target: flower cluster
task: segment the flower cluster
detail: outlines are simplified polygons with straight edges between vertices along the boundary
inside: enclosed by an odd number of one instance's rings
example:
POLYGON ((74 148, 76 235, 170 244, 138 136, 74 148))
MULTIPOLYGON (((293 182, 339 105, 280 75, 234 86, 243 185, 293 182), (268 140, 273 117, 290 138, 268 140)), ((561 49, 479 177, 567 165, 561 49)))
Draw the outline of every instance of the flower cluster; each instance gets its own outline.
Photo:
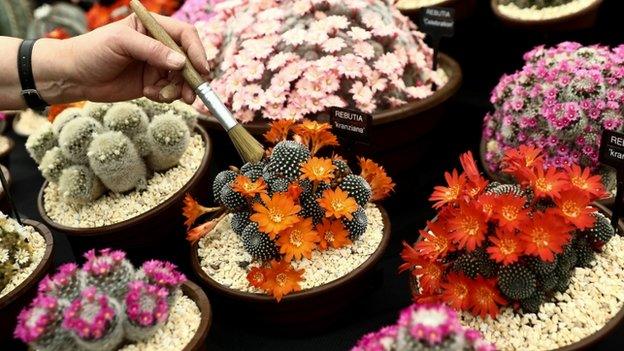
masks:
POLYGON ((421 302, 442 301, 457 309, 468 310, 481 317, 497 315, 500 306, 518 302, 525 311, 536 312, 541 304, 555 291, 566 291, 571 272, 575 266, 589 266, 595 253, 614 233, 607 218, 589 204, 605 195, 599 176, 591 176, 588 170, 575 165, 562 169, 544 166, 544 156, 536 148, 524 147, 508 150, 503 159, 503 171, 517 180, 515 184, 490 183, 481 176, 470 151, 459 158, 465 172, 446 173, 447 186, 437 186, 430 198, 438 212, 436 219, 427 223, 427 228, 420 231, 420 240, 411 246, 405 243, 401 255, 404 261, 399 270, 409 270, 418 283, 415 299, 421 302))
POLYGON ((352 351, 373 351, 408 350, 459 350, 496 351, 495 346, 484 340, 478 331, 464 328, 461 326, 456 312, 442 304, 415 304, 401 311, 397 324, 383 328, 376 332, 370 333, 362 337, 352 351))
POLYGON ((512 3, 521 8, 530 8, 541 9, 546 7, 550 7, 561 6, 574 0, 498 0, 499 5, 507 5, 512 3))
MULTIPOLYGON (((238 234, 246 250, 259 265, 252 264, 248 277, 250 284, 271 294, 279 300, 284 294, 299 290, 298 283, 304 272, 295 270, 290 266, 291 261, 311 259, 313 250, 340 249, 358 239, 366 230, 368 221, 365 208, 370 201, 382 200, 393 190, 394 185, 381 166, 367 159, 360 159, 361 175, 354 174, 345 160, 334 154, 330 157, 322 156, 320 151, 326 146, 335 146, 339 143, 328 124, 305 120, 297 124, 290 120, 275 121, 265 136, 269 143, 275 144, 264 160, 254 164, 249 163, 238 169, 232 169, 218 173, 213 186, 214 198, 221 206, 216 211, 222 213, 217 218, 191 229, 186 238, 194 242, 210 231, 228 213, 232 213, 230 224, 234 232, 238 234)), ((215 210, 200 205, 188 195, 183 212, 190 228, 200 216, 215 210)))
POLYGON ((26 268, 32 264, 32 250, 27 238, 25 228, 13 219, 0 212, 0 291, 2 291, 9 283, 18 270, 26 268))
MULTIPOLYGON (((433 50, 423 42, 424 35, 388 1, 370 0, 341 1, 337 0, 257 1, 244 0, 223 2, 215 6, 216 13, 210 20, 195 22, 213 67, 211 86, 241 122, 248 122, 256 118, 297 120, 326 111, 331 107, 351 106, 369 113, 392 108, 430 96, 433 92, 433 85, 443 86, 447 79, 443 72, 431 70, 433 50)), ((203 105, 198 103, 195 107, 208 114, 203 105)))
POLYGON ((19 314, 14 336, 36 349, 53 350, 78 349, 95 349, 103 351, 115 350, 124 340, 139 341, 149 338, 167 321, 170 308, 185 278, 172 263, 152 260, 145 262, 137 274, 125 257, 125 252, 103 249, 98 252, 91 250, 85 254, 86 262, 79 268, 75 263, 67 263, 58 268, 58 272, 43 279, 39 284, 37 297, 19 314))
POLYGON ((210 19, 214 14, 213 10, 215 5, 223 1, 224 0, 186 0, 183 4, 172 16, 174 18, 190 23, 195 23, 201 21, 206 21, 210 19))
POLYGON ((612 50, 603 46, 584 47, 577 43, 565 42, 551 48, 537 47, 524 55, 525 63, 523 68, 511 75, 504 75, 492 92, 490 100, 496 110, 486 115, 484 121, 483 138, 485 145, 485 160, 489 169, 494 172, 501 172, 502 157, 508 149, 526 145, 544 150, 544 165, 559 167, 577 164, 597 171, 600 138, 603 130, 621 130, 624 123, 622 116, 624 99, 623 81, 624 75, 624 45, 612 50))

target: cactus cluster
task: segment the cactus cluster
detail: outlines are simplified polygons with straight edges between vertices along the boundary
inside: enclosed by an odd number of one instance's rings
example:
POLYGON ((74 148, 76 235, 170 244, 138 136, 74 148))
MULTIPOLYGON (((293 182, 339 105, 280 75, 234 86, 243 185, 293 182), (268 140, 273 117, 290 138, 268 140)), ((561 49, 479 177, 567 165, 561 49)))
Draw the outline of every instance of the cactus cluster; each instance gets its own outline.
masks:
POLYGON ((561 6, 574 0, 498 0, 499 5, 507 5, 512 3, 521 8, 531 8, 540 9, 548 7, 561 6))
POLYGON ((0 291, 2 291, 11 280, 17 271, 28 267, 32 262, 32 250, 24 231, 25 229, 15 221, 4 214, 0 212, 0 291))
POLYGON ((59 191, 64 200, 71 203, 84 204, 95 200, 108 190, 121 193, 135 189, 142 190, 147 186, 147 180, 154 172, 163 171, 176 166, 189 143, 191 133, 195 127, 197 114, 191 107, 179 101, 169 104, 156 103, 143 98, 129 102, 113 103, 97 103, 87 102, 83 108, 71 107, 64 110, 56 117, 51 125, 47 125, 28 138, 26 147, 30 155, 39 165, 39 169, 46 180, 58 185, 59 191))
POLYGON ((591 205, 592 201, 602 198, 606 193, 599 177, 576 165, 563 169, 545 166, 544 156, 539 149, 528 147, 508 150, 504 158, 504 170, 515 183, 507 184, 486 181, 479 172, 471 153, 466 153, 460 157, 464 172, 446 173, 447 186, 437 186, 430 199, 438 211, 437 219, 420 232, 422 238, 412 246, 406 244, 401 255, 405 262, 400 269, 412 271, 418 284, 414 292, 416 301, 439 301, 483 317, 487 315, 495 317, 502 306, 518 306, 526 313, 537 313, 543 303, 549 300, 555 293, 567 290, 573 270, 577 267, 591 267, 595 255, 615 233, 608 218, 591 205))
MULTIPOLYGON (((291 260, 310 259, 313 250, 339 249, 359 239, 367 230, 368 220, 365 208, 370 202, 384 199, 393 189, 394 185, 382 167, 369 160, 360 159, 360 175, 354 174, 348 164, 336 154, 322 149, 326 146, 338 146, 337 138, 331 133, 329 124, 305 120, 300 123, 289 121, 275 121, 265 136, 268 142, 274 145, 265 158, 257 163, 247 163, 239 169, 233 167, 218 174, 213 182, 212 191, 221 213, 230 213, 230 226, 239 237, 243 246, 255 262, 266 266, 279 259, 289 267, 291 260)), ((208 209, 187 198, 184 211, 189 227, 208 209)), ((190 230, 188 236, 191 241, 197 240, 206 232, 204 224, 190 230)), ((281 263, 275 265, 276 269, 287 269, 281 263)))
POLYGON ((86 262, 80 267, 72 262, 59 267, 58 272, 43 279, 39 285, 37 297, 20 313, 14 336, 38 350, 44 351, 79 350, 106 351, 115 350, 124 340, 135 342, 150 339, 168 319, 170 309, 180 292, 180 286, 187 280, 172 263, 153 260, 145 262, 138 271, 126 260, 124 251, 104 249, 98 252, 91 250, 85 254, 86 262))

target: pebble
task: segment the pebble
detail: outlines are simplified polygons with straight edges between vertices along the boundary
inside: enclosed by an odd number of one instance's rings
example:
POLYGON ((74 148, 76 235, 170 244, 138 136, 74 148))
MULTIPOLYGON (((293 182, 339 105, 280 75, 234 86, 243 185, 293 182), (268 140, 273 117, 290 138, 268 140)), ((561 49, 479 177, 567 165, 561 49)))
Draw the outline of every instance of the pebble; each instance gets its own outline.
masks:
POLYGON ((85 205, 78 205, 64 202, 60 196, 57 185, 50 182, 44 190, 44 208, 47 215, 55 222, 67 226, 77 228, 94 228, 118 223, 140 215, 152 209, 168 199, 186 184, 198 170, 205 152, 205 146, 202 137, 196 133, 191 139, 189 146, 181 158, 179 165, 162 173, 156 173, 148 181, 147 189, 143 191, 134 191, 123 194, 109 192, 98 199, 85 205))
POLYGON ((550 350, 572 344, 598 331, 606 324, 624 307, 624 255, 620 255, 624 250, 624 238, 617 235, 605 245, 603 253, 597 254, 591 268, 576 268, 572 277, 570 286, 566 292, 555 294, 553 300, 542 305, 538 314, 518 314, 508 307, 501 310, 496 319, 487 318, 483 319, 465 312, 461 313, 462 324, 468 327, 478 329, 488 341, 495 343, 500 350, 520 350, 524 351, 539 350, 550 350))
POLYGON ((512 2, 506 5, 498 5, 498 8, 501 14, 507 17, 522 20, 544 20, 562 17, 578 12, 590 6, 598 0, 574 0, 566 4, 538 9, 534 7, 528 8, 521 8, 512 2))
MULTIPOLYGON (((317 287, 338 279, 353 271, 367 260, 379 247, 383 234, 384 225, 381 213, 376 206, 369 204, 365 210, 368 217, 368 226, 366 232, 350 246, 339 249, 329 249, 325 251, 313 251, 311 259, 304 258, 298 261, 293 261, 292 264, 295 269, 305 269, 304 279, 300 284, 302 290, 317 287)), ((228 288, 245 292, 262 293, 259 289, 250 286, 246 278, 247 271, 242 263, 247 263, 252 261, 251 257, 245 250, 239 237, 230 227, 230 214, 217 224, 214 230, 199 241, 198 255, 202 269, 213 279, 228 288)), ((258 263, 253 263, 248 266, 258 266, 258 263)))

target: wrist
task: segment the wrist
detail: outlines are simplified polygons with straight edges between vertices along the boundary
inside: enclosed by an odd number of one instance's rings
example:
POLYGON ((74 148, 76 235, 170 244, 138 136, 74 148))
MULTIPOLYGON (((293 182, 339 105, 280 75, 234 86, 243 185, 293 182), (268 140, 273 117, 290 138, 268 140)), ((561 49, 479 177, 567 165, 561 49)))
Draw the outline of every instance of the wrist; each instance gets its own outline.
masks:
POLYGON ((65 40, 47 39, 39 39, 35 44, 32 54, 32 67, 33 75, 37 89, 41 98, 49 104, 55 104, 82 100, 84 95, 82 87, 72 78, 72 70, 71 65, 73 54, 70 39, 65 40))

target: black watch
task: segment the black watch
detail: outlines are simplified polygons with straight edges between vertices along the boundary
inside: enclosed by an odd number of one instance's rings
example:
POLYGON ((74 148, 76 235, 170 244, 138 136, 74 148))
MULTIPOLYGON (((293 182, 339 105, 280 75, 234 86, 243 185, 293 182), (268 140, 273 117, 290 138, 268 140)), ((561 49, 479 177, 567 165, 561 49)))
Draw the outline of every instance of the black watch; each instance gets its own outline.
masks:
POLYGON ((34 40, 24 40, 21 44, 18 51, 18 72, 21 85, 21 94, 25 101, 27 106, 32 109, 38 111, 43 111, 49 104, 44 101, 39 94, 36 87, 32 69, 32 52, 36 39, 34 40))

